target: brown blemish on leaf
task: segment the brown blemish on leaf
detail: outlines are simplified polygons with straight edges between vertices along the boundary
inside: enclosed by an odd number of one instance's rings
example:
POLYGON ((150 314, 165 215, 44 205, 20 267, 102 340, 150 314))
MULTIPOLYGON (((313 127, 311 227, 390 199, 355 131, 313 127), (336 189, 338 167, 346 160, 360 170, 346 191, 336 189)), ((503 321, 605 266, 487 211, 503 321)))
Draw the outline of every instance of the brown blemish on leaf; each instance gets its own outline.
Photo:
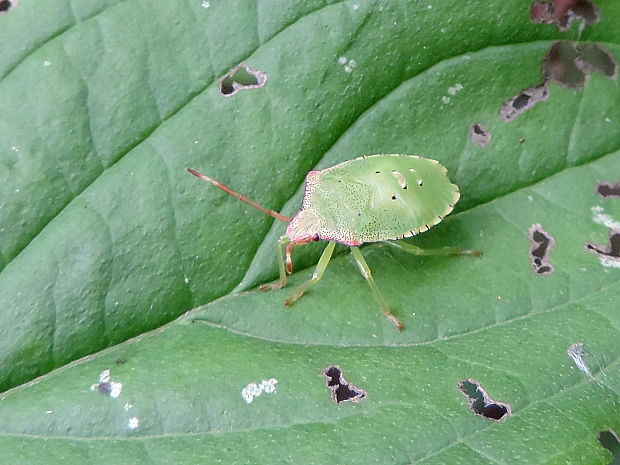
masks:
POLYGON ((493 400, 481 386, 478 382, 472 379, 458 381, 458 388, 467 398, 469 407, 472 412, 476 414, 495 421, 501 421, 511 416, 511 405, 493 400))
POLYGON ((264 86, 267 80, 267 76, 264 72, 256 70, 252 70, 248 65, 240 64, 219 80, 219 89, 221 94, 228 97, 235 95, 239 90, 259 88, 264 86))
POLYGON ((559 31, 565 31, 569 30, 574 20, 581 20, 583 25, 591 25, 597 23, 600 19, 600 10, 591 0, 553 0, 548 2, 538 1, 531 4, 530 11, 531 20, 535 23, 543 23, 550 24, 555 23, 559 31))
POLYGON ((348 401, 358 403, 365 399, 367 394, 364 390, 358 388, 347 382, 343 375, 341 368, 334 365, 321 370, 321 375, 325 377, 327 387, 331 390, 331 397, 334 402, 338 404, 348 401))
POLYGON ((530 245, 529 259, 534 273, 541 275, 545 275, 553 273, 554 269, 549 260, 549 254, 555 243, 554 238, 542 228, 540 224, 534 224, 529 229, 528 234, 530 245))
POLYGON ((490 142, 491 138, 491 133, 483 126, 479 123, 475 122, 472 126, 469 133, 470 139, 477 145, 481 147, 485 147, 490 142))
POLYGON ((616 183, 602 182, 598 182, 594 187, 597 194, 602 197, 605 198, 620 197, 620 182, 616 183))

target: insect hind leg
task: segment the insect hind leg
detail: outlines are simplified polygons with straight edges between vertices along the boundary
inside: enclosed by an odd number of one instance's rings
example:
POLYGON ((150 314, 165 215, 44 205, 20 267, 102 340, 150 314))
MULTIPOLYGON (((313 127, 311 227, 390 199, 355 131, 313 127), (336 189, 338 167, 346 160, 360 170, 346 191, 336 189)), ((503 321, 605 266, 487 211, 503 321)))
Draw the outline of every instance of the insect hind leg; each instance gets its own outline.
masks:
POLYGON ((402 241, 395 242, 391 241, 383 241, 383 243, 392 247, 417 256, 437 256, 460 255, 466 255, 479 257, 482 256, 482 252, 474 250, 463 249, 458 247, 445 247, 437 249, 424 249, 402 241))
POLYGON ((400 332, 403 328, 402 323, 390 312, 389 307, 373 278, 370 270, 361 252, 358 247, 351 247, 351 251, 362 275, 367 281, 379 303, 381 313, 397 327, 400 332))

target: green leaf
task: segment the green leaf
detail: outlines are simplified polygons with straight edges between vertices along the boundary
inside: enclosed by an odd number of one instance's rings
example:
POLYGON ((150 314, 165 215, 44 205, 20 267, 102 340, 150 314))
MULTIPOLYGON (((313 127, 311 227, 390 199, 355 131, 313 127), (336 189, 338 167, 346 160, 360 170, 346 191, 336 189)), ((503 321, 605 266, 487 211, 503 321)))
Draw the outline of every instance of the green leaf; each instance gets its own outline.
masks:
POLYGON ((601 22, 580 32, 577 24, 567 33, 528 21, 528 2, 335 2, 325 1, 201 2, 35 2, 23 0, 0 18, 0 39, 7 49, 0 61, 0 389, 6 390, 0 403, 0 453, 7 463, 270 463, 610 463, 610 455, 596 440, 601 429, 620 431, 620 313, 620 270, 583 249, 586 241, 606 245, 609 225, 620 222, 620 199, 601 199, 592 188, 597 181, 617 182, 620 163, 620 93, 617 82, 593 72, 582 91, 549 85, 550 97, 507 124, 498 117, 501 103, 542 81, 540 66, 554 39, 596 40, 617 59, 620 55, 618 2, 601 2, 601 22), (323 279, 292 308, 281 305, 293 286, 309 278, 323 243, 295 249, 295 273, 286 289, 259 294, 255 286, 276 278, 275 242, 285 227, 186 173, 185 167, 196 168, 269 207, 292 215, 299 208, 305 173, 366 153, 414 153, 441 160, 463 194, 455 212, 433 230, 409 241, 423 247, 460 246, 484 251, 483 257, 417 257, 376 244, 362 248, 375 278, 405 329, 401 334, 381 315, 345 247, 332 261, 323 279), (457 383, 474 379, 493 400, 510 405, 512 415, 498 423, 472 413, 457 383), (538 222, 556 241, 549 257, 556 271, 547 277, 533 274, 528 258, 528 228, 538 222), (268 75, 266 85, 223 97, 217 81, 241 62, 268 75), (340 366, 347 381, 368 393, 360 404, 334 404, 320 371, 330 365, 340 366), (276 393, 265 393, 246 404, 241 394, 244 386, 276 378, 276 393), (468 130, 477 121, 492 133, 491 143, 482 149, 468 139, 468 130), (580 370, 566 352, 575 343, 584 343, 587 372, 580 370), (97 385, 105 369, 121 391, 116 398, 97 385))

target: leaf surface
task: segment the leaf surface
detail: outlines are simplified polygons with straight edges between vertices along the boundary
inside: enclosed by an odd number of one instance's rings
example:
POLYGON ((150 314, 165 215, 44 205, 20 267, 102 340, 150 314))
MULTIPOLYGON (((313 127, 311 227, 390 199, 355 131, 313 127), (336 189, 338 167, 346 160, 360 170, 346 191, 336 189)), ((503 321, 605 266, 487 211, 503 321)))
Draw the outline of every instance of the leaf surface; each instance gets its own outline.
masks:
MULTIPOLYGON (((222 2, 37 2, 22 0, 0 19, 0 40, 10 47, 0 60, 0 269, 0 387, 6 391, 0 404, 0 453, 11 463, 87 462, 208 463, 387 463, 610 463, 609 453, 595 440, 601 429, 619 430, 620 270, 584 250, 585 241, 606 245, 609 226, 620 221, 620 199, 601 199, 592 188, 597 181, 617 182, 620 164, 619 83, 594 72, 581 92, 550 84, 550 97, 507 124, 498 117, 502 103, 542 80, 540 65, 553 40, 564 38, 596 41, 618 59, 620 8, 616 2, 600 2, 602 21, 580 33, 576 25, 567 33, 529 22, 527 2, 334 2, 236 1, 233 9, 222 2), (427 248, 454 245, 483 251, 483 257, 416 257, 376 243, 362 248, 376 281, 406 330, 399 334, 380 313, 346 248, 339 249, 322 280, 289 310, 282 305, 291 288, 259 294, 256 285, 276 278, 275 242, 285 227, 186 173, 186 166, 197 169, 269 207, 292 215, 299 208, 305 173, 366 153, 415 153, 442 161, 463 194, 457 208, 444 222, 409 242, 427 248), (498 423, 473 414, 457 385, 464 379, 476 380, 494 400, 511 405, 512 416, 498 423), (528 258, 528 228, 538 222, 556 241, 549 257, 556 271, 547 277, 533 274, 528 258), (223 97, 217 81, 241 62, 268 75, 266 86, 223 97), (333 404, 320 369, 340 365, 347 380, 369 394, 360 404, 333 404), (244 402, 242 388, 276 378, 276 392, 244 402), (483 149, 468 140, 469 127, 477 121, 491 132, 492 142, 483 149), (583 342, 589 374, 578 369, 566 349, 583 342), (98 381, 105 369, 122 388, 113 398, 98 381)), ((296 249, 291 287, 309 278, 323 244, 296 249)))

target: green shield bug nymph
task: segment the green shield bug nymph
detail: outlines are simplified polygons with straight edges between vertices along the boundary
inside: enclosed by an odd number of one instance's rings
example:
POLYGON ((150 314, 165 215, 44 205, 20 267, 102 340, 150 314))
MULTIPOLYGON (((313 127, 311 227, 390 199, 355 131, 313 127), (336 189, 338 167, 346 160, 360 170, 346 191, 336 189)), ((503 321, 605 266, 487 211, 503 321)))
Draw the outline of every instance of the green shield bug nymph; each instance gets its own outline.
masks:
POLYGON ((302 207, 292 219, 267 209, 216 181, 191 169, 190 173, 208 182, 280 221, 289 223, 286 232, 278 241, 278 253, 280 278, 277 282, 260 285, 261 290, 282 288, 286 283, 286 274, 292 274, 291 247, 320 240, 329 241, 318 263, 311 279, 297 287, 285 302, 285 306, 291 305, 303 295, 308 288, 320 280, 329 262, 336 243, 350 246, 352 254, 362 274, 369 284, 379 303, 381 312, 401 330, 403 326, 391 312, 385 300, 374 281, 370 270, 359 249, 362 243, 381 241, 415 255, 442 255, 459 254, 481 256, 480 252, 451 247, 426 250, 402 242, 396 243, 391 241, 402 239, 426 231, 443 220, 453 209, 460 196, 458 187, 451 183, 447 175, 447 169, 435 160, 413 155, 381 154, 359 157, 319 171, 308 171, 302 207))

